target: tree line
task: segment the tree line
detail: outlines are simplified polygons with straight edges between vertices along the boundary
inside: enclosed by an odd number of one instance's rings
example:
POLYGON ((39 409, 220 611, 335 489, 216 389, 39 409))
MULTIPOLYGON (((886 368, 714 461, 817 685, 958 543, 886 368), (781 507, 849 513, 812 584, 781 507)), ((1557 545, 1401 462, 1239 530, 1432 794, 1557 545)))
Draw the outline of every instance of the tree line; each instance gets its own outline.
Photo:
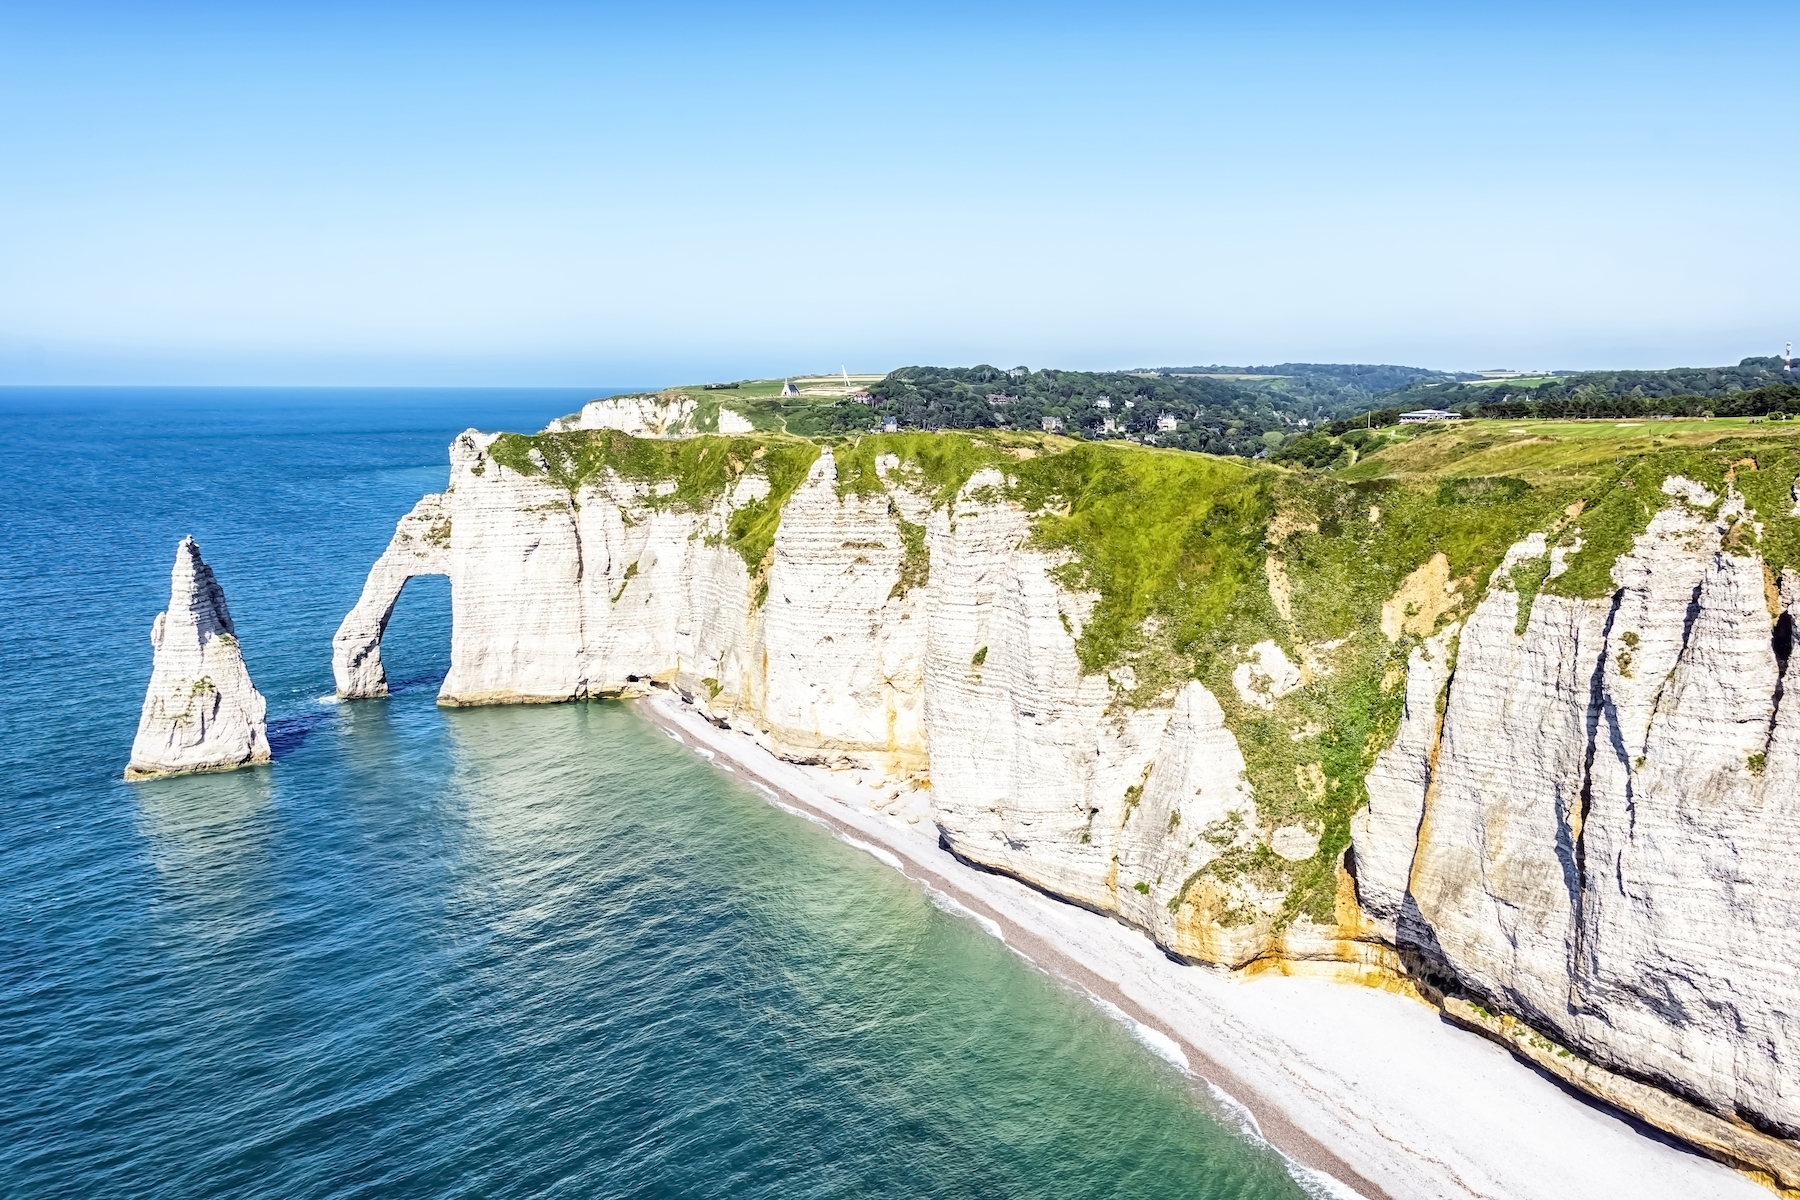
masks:
POLYGON ((917 366, 895 370, 869 389, 872 404, 842 403, 788 416, 788 429, 801 433, 846 433, 878 426, 891 417, 899 427, 929 430, 1041 429, 1046 417, 1061 421, 1065 434, 1094 439, 1131 438, 1158 445, 1225 455, 1256 456, 1312 420, 1294 410, 1313 411, 1314 406, 1286 403, 1283 395, 1218 379, 1123 372, 1004 369, 985 364, 969 368, 917 366))

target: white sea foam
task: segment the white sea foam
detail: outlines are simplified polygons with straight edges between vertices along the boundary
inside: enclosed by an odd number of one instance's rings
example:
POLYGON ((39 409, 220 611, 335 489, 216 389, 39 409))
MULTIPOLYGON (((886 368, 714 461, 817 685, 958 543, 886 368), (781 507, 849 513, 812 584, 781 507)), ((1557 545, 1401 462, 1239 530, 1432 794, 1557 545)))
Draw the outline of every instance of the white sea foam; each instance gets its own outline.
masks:
MULTIPOLYGON (((1246 984, 1145 953, 1141 933, 1039 896, 1016 897, 1014 885, 971 874, 970 891, 1106 978, 1119 978, 1192 1043, 1248 1080, 1271 1106, 1305 1121, 1325 1145, 1341 1145, 1350 1164, 1373 1179, 1392 1174, 1410 1196, 1463 1194, 1448 1182, 1461 1174, 1506 1179, 1519 1200, 1540 1200, 1573 1194, 1572 1179, 1591 1194, 1614 1194, 1622 1179, 1641 1200, 1713 1200, 1762 1194, 1758 1187, 1713 1164, 1649 1140, 1527 1073, 1483 1039, 1443 1026, 1434 1012, 1401 997, 1314 980, 1268 976, 1246 984), (1309 1081, 1317 1074, 1356 1080, 1359 1095, 1338 1105, 1309 1081), (1379 1105, 1385 1120, 1377 1126, 1369 1105, 1379 1105)), ((720 743, 771 801, 796 815, 818 819, 784 803, 750 771, 773 770, 781 777, 818 778, 812 769, 779 764, 751 737, 750 744, 720 743)), ((1251 1111, 1202 1076, 1211 1109, 1227 1127, 1259 1145, 1269 1145, 1251 1111)), ((1285 1168, 1300 1190, 1317 1200, 1347 1200, 1354 1195, 1341 1181, 1283 1156, 1285 1168)), ((1067 980, 1067 972, 1051 972, 1012 943, 1005 943, 1027 967, 1067 980)), ((1166 1051, 1128 1022, 1128 1027, 1153 1053, 1166 1051)), ((946 861, 943 868, 959 880, 966 869, 946 861)))
POLYGON ((1269 1146, 1282 1158, 1284 1166, 1301 1189, 1316 1200, 1361 1200, 1361 1194, 1327 1173, 1304 1165, 1268 1142, 1253 1114, 1244 1104, 1214 1083, 1206 1081, 1207 1090, 1214 1101, 1237 1126, 1241 1135, 1257 1144, 1269 1146))
POLYGON ((1113 1004, 1099 997, 1093 997, 1095 1003, 1112 1018, 1125 1026, 1139 1042, 1159 1057, 1188 1073, 1192 1070, 1185 1053, 1173 1038, 1138 1021, 1113 1004))
POLYGON ((316 702, 321 705, 335 705, 340 703, 340 698, 334 694, 329 694, 318 697, 316 702))
POLYGON ((1318 1200, 1363 1200, 1362 1194, 1327 1173, 1303 1165, 1283 1154, 1284 1163, 1291 1176, 1304 1192, 1318 1200))
POLYGON ((827 822, 821 817, 809 811, 774 798, 774 793, 770 792, 771 799, 777 807, 791 814, 816 824, 824 826, 828 826, 827 822))
POLYGON ((904 868, 900 859, 889 851, 858 839, 846 837, 842 839, 848 844, 864 851, 895 870, 904 873, 904 868))
POLYGON ((664 727, 663 732, 672 739, 683 745, 687 744, 686 739, 674 730, 664 727))
POLYGON ((1237 1122, 1242 1134, 1262 1143, 1267 1144, 1259 1125, 1251 1111, 1241 1102, 1211 1081, 1207 1081, 1207 1089, 1214 1101, 1237 1122))
POLYGON ((968 919, 977 924, 993 937, 1004 944, 1006 940, 1002 927, 994 920, 978 913, 959 902, 951 896, 929 885, 925 885, 929 901, 945 912, 968 919))
POLYGON ((1134 1020, 1132 1030, 1137 1039, 1160 1057, 1185 1071, 1191 1070, 1186 1054, 1174 1038, 1134 1020))

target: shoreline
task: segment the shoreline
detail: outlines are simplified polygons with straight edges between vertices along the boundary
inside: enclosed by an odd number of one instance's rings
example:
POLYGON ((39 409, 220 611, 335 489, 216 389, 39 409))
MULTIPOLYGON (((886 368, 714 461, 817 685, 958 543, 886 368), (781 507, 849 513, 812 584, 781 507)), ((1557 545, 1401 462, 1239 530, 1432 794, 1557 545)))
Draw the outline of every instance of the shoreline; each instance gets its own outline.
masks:
POLYGON ((1700 1154, 1646 1135, 1625 1117, 1574 1096, 1477 1034, 1458 1029, 1418 1000, 1355 985, 1271 973, 1248 978, 1176 962, 1135 929, 958 858, 939 845, 927 795, 863 771, 797 765, 779 760, 748 731, 716 726, 677 694, 658 689, 631 705, 641 716, 794 814, 818 823, 919 884, 1039 968, 1079 990, 1123 1021, 1149 1049, 1179 1066, 1225 1108, 1241 1112, 1246 1133, 1281 1153, 1298 1183, 1314 1195, 1389 1200, 1464 1196, 1486 1200, 1551 1200, 1576 1193, 1631 1194, 1639 1200, 1700 1200, 1767 1197, 1761 1186, 1700 1154))
MULTIPOLYGON (((813 789, 790 787, 796 781, 769 777, 786 773, 830 774, 777 759, 742 731, 719 729, 674 695, 654 693, 632 704, 651 724, 695 740, 698 751, 718 766, 718 754, 781 808, 833 830, 843 840, 919 884, 974 921, 1030 963, 1086 993, 1090 999, 1111 1009, 1150 1049, 1211 1090, 1215 1099, 1243 1113, 1250 1135, 1268 1143, 1292 1163, 1319 1177, 1310 1181, 1338 1195, 1376 1200, 1399 1200, 1288 1120, 1280 1109, 1266 1102, 1249 1084, 1168 1027, 1112 981, 1063 951, 1012 914, 996 908, 964 879, 957 878, 921 851, 927 846, 957 871, 1027 889, 1030 885, 964 862, 925 835, 885 831, 836 797, 805 794, 813 789), (877 838, 873 846, 862 837, 877 838)), ((1032 889, 1050 903, 1063 903, 1032 889)), ((1102 914, 1089 914, 1115 924, 1102 914)))

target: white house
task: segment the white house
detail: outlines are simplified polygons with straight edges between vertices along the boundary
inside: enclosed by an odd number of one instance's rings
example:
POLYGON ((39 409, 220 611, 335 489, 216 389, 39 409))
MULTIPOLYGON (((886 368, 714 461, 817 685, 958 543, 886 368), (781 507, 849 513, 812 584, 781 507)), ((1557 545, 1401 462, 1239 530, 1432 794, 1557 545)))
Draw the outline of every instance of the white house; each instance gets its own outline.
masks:
POLYGON ((1460 414, 1446 410, 1436 409, 1428 409, 1402 413, 1399 418, 1401 423, 1421 423, 1461 419, 1460 414))
POLYGON ((1156 420, 1156 428, 1160 431, 1175 431, 1178 426, 1178 418, 1172 414, 1163 411, 1156 420))

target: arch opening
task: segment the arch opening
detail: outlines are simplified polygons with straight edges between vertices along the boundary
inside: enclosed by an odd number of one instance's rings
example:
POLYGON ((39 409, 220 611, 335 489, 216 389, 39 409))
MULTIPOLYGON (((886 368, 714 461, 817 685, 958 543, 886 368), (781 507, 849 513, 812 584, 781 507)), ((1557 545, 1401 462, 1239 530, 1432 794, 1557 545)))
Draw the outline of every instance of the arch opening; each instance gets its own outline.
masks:
POLYGON ((381 639, 380 652, 390 695, 425 687, 435 690, 447 675, 450 663, 452 608, 449 576, 426 572, 409 578, 400 591, 381 639))
MULTIPOLYGON (((420 576, 446 576, 445 585, 413 589, 416 603, 408 605, 408 612, 439 613, 422 617, 425 629, 410 629, 402 646, 396 646, 408 671, 416 669, 415 649, 431 643, 418 641, 433 624, 450 629, 449 579, 451 523, 441 494, 427 495, 399 522, 392 540, 371 570, 357 604, 345 617, 333 638, 333 667, 337 696, 347 699, 389 695, 390 685, 382 657, 382 641, 408 582, 420 576)), ((449 637, 447 632, 435 638, 447 671, 449 637)))

